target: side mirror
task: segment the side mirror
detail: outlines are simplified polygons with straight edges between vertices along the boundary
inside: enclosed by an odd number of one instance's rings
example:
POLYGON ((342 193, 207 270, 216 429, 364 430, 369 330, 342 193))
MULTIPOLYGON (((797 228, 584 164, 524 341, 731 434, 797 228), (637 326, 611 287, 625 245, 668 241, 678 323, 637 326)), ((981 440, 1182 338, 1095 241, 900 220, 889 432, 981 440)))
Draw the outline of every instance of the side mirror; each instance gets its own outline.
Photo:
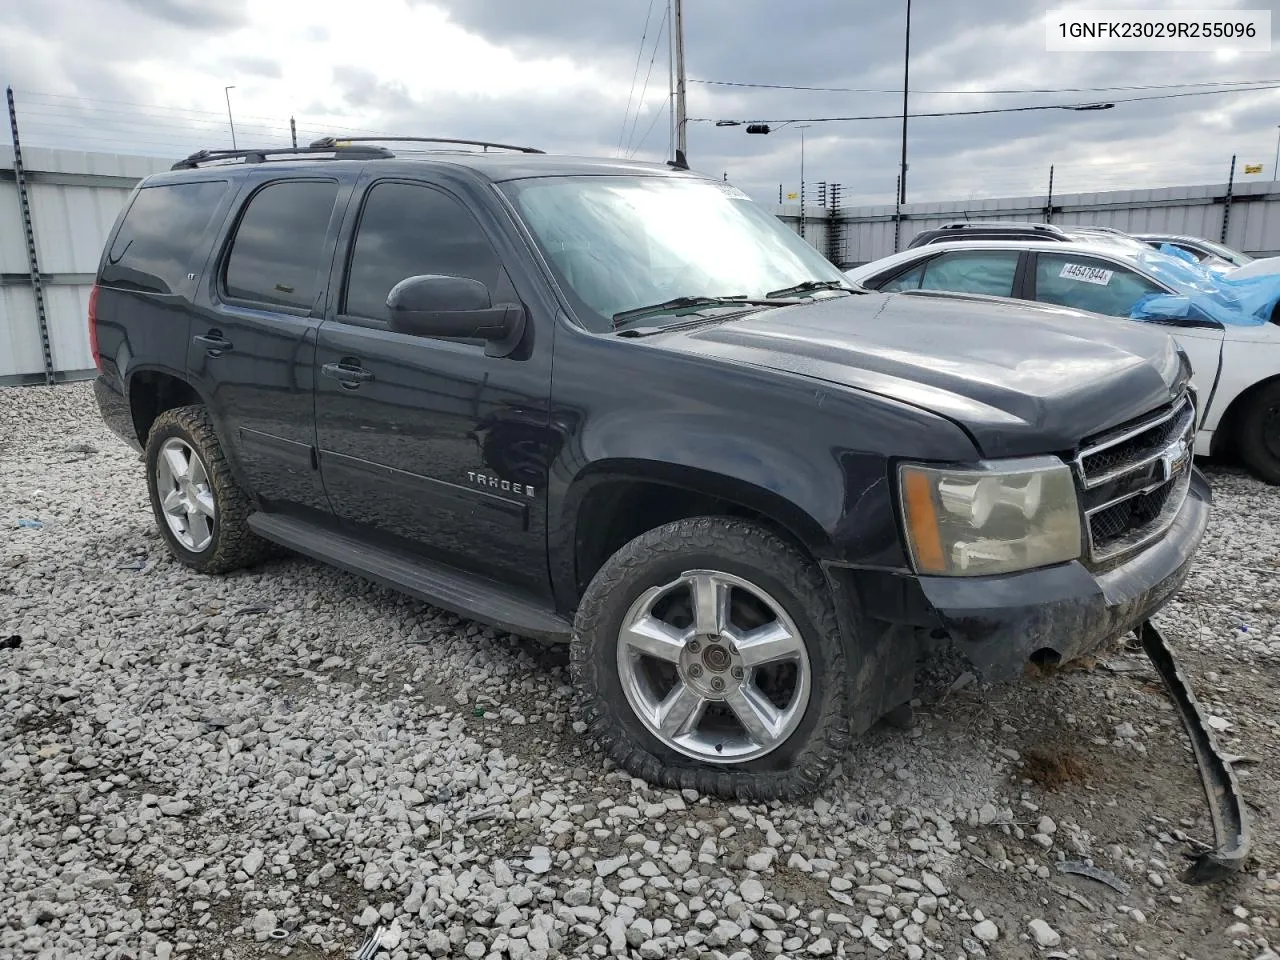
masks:
POLYGON ((524 308, 518 303, 493 305, 489 290, 483 282, 468 278, 436 275, 410 276, 396 284, 389 293, 386 302, 390 315, 390 326, 395 331, 414 335, 453 339, 482 339, 494 344, 510 344, 513 348, 523 331, 525 320, 524 308))

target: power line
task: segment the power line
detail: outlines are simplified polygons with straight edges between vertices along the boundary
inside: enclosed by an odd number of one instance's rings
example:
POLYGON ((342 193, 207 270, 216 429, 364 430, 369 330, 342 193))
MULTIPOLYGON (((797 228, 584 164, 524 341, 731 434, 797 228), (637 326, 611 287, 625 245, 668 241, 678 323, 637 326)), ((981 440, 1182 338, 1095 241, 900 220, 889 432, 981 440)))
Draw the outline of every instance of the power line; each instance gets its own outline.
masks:
POLYGON ((657 32, 653 52, 647 70, 646 75, 639 100, 637 104, 636 111, 627 145, 629 152, 628 157, 633 156, 635 151, 630 149, 639 121, 640 111, 644 103, 644 99, 647 94, 647 89, 663 34, 664 29, 667 25, 669 9, 664 13, 657 32))
MULTIPOLYGON (((943 111, 911 113, 911 117, 919 118, 965 116, 1055 110, 1095 110, 1107 108, 1101 103, 1065 103, 957 111, 943 111)), ((780 126, 792 123, 816 123, 896 119, 902 118, 902 112, 888 114, 830 117, 776 119, 726 120, 714 121, 709 118, 689 118, 698 122, 714 122, 720 125, 734 126, 749 123, 773 124, 780 126)), ((1141 102, 1228 93, 1265 91, 1280 89, 1280 81, 1264 86, 1195 91, 1180 93, 1115 99, 1107 102, 1113 106, 1120 103, 1141 102)))
POLYGON ((627 105, 625 109, 616 151, 616 155, 621 155, 623 138, 626 136, 627 122, 638 76, 638 71, 647 37, 647 32, 651 17, 653 5, 653 0, 649 0, 644 27, 639 45, 628 97, 627 105))
MULTIPOLYGON (((941 95, 964 94, 994 95, 999 94, 1032 94, 1114 92, 1215 87, 1229 87, 1253 84, 1280 84, 1280 80, 1250 80, 1246 81, 1224 81, 1166 84, 1090 87, 1033 88, 976 90, 970 89, 911 89, 912 94, 934 94, 941 95)), ((689 83, 729 87, 799 91, 880 94, 900 94, 903 88, 853 88, 757 83, 699 79, 689 79, 689 83)))
POLYGON ((665 108, 659 108, 649 126, 640 141, 628 156, 628 159, 633 158, 637 152, 641 149, 656 125, 658 119, 665 115, 669 117, 671 113, 671 103, 669 97, 665 108))

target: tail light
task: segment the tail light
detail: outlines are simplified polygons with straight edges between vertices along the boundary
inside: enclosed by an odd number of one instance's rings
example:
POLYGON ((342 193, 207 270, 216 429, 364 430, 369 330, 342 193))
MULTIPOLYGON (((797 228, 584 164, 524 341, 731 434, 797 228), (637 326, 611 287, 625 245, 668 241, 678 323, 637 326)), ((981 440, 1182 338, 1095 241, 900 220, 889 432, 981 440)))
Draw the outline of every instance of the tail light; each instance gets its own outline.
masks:
POLYGON ((88 330, 90 351, 95 366, 101 373, 103 366, 99 353, 97 326, 97 304, 99 293, 99 287, 96 283, 91 290, 88 303, 88 330))

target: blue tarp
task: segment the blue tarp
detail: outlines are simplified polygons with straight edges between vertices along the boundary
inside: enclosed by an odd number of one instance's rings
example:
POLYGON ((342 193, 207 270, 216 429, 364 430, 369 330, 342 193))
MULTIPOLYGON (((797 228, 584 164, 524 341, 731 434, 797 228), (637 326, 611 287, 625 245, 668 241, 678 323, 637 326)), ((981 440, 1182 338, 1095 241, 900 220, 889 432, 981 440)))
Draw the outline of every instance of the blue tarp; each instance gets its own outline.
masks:
POLYGON ((1269 322, 1280 301, 1280 274, 1233 280, 1204 268, 1190 253, 1164 243, 1159 251, 1167 256, 1144 257, 1144 266, 1159 279, 1183 293, 1179 294, 1150 294, 1139 300, 1130 313, 1131 319, 1147 321, 1192 318, 1207 319, 1234 326, 1257 326, 1269 322))

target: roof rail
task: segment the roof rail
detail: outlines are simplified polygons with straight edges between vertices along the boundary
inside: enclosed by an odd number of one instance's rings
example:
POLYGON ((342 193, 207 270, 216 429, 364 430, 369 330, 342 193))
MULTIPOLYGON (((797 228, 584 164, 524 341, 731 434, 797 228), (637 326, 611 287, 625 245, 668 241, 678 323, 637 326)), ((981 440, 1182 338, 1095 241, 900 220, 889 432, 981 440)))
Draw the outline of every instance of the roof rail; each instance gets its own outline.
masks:
POLYGON ((379 142, 402 143, 427 143, 478 146, 486 149, 500 149, 532 154, 542 154, 546 152, 537 148, 474 140, 427 137, 389 137, 371 136, 367 137, 327 137, 316 140, 310 145, 312 149, 330 149, 354 143, 379 142))
POLYGON ((1130 236, 1126 232, 1115 227, 1096 225, 1068 225, 1067 229, 1079 232, 1102 233, 1123 236, 1130 236))
POLYGON ((200 150, 173 164, 171 170, 196 169, 204 164, 225 160, 241 159, 244 163, 263 163, 271 156, 296 156, 307 157, 319 154, 334 154, 333 159, 378 159, 393 158, 394 154, 385 148, 375 147, 351 147, 335 145, 320 148, 313 145, 308 147, 292 147, 233 150, 200 150))
POLYGON ((955 230, 966 229, 981 230, 985 229, 1010 230, 1031 230, 1057 234, 1065 233, 1058 225, 1041 223, 1030 221, 1006 221, 992 220, 990 221, 955 221, 939 226, 938 230, 955 230))

